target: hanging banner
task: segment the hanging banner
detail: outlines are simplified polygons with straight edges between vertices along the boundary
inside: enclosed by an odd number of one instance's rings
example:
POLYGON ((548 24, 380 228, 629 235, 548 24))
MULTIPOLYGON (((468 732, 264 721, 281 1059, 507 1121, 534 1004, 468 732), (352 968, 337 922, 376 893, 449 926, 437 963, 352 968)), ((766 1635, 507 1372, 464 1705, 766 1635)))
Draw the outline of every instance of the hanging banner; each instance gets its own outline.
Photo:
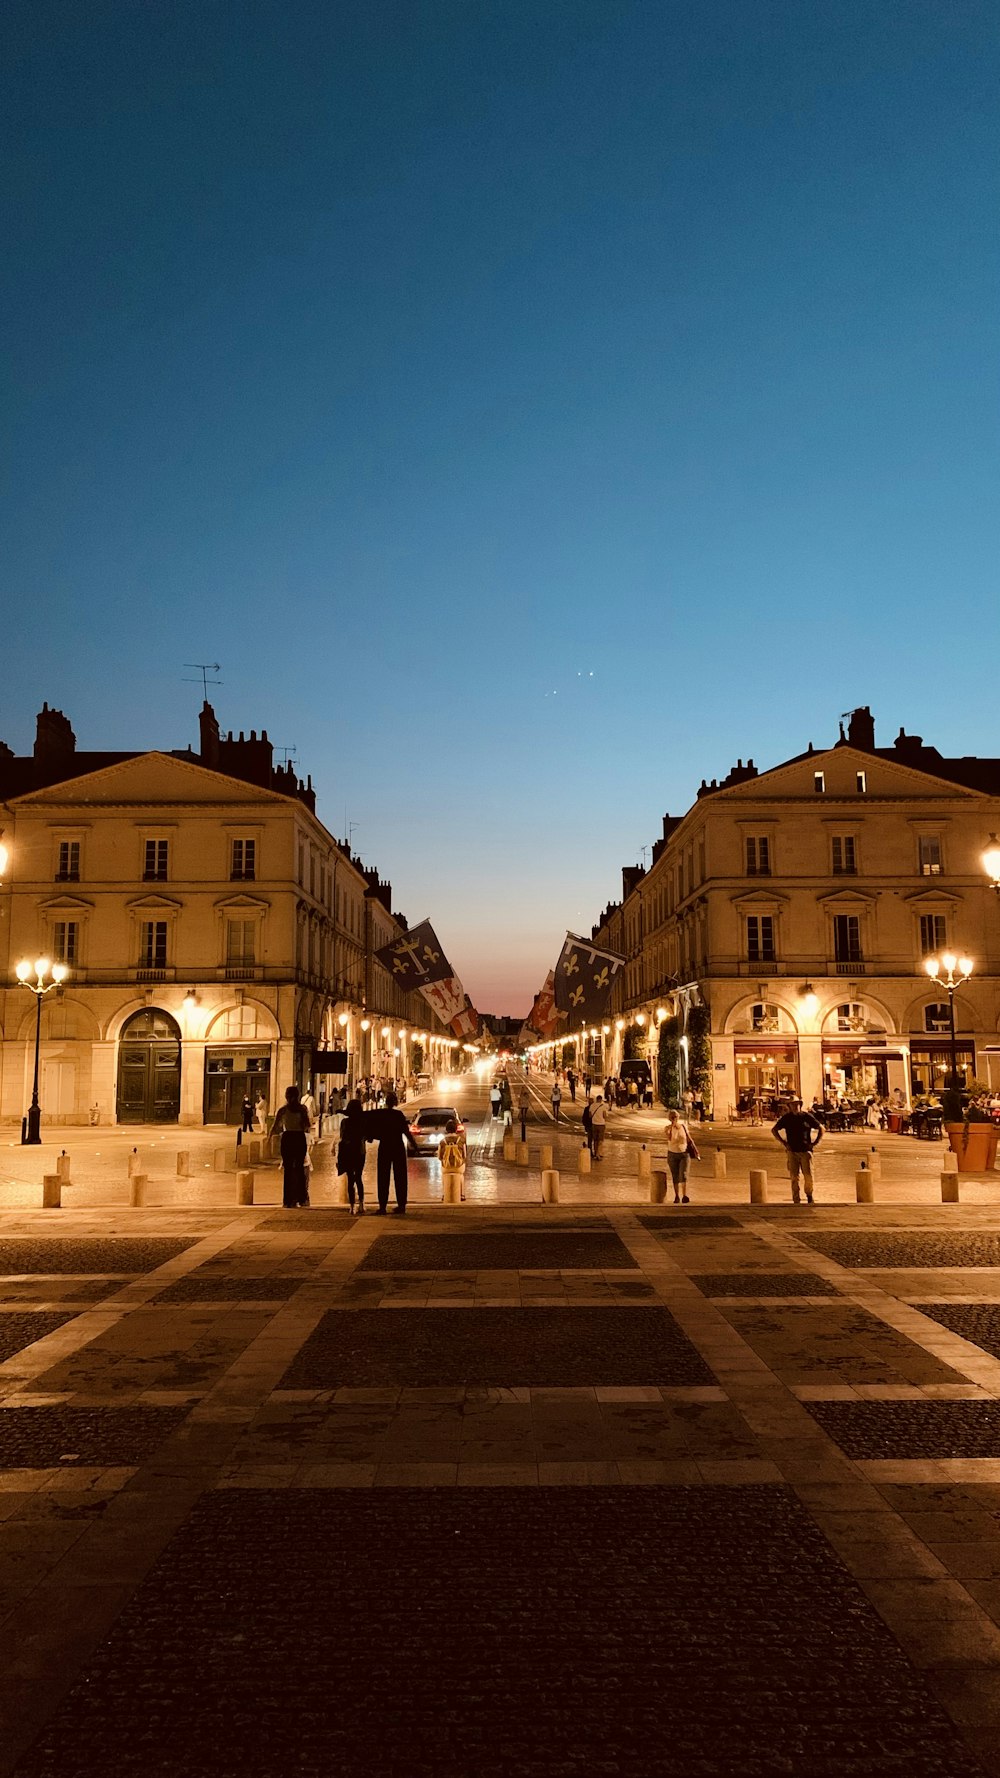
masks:
POLYGON ((568 932, 555 972, 555 995, 557 1008, 568 1016, 571 1024, 601 1022, 607 1009, 613 984, 624 965, 624 957, 596 947, 590 942, 568 932))
POLYGON ((425 920, 411 930, 395 939, 375 953, 375 959, 391 976, 396 983, 407 991, 452 977, 452 968, 429 921, 425 920))

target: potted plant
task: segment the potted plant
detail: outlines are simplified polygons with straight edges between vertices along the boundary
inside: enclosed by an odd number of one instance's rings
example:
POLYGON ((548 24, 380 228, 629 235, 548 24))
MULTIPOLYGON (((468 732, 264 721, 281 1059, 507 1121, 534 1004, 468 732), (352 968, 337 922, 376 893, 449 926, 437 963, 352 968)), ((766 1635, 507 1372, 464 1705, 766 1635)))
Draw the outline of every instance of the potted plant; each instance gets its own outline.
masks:
POLYGON ((945 1129, 951 1149, 956 1154, 959 1173, 984 1173, 994 1170, 1000 1133, 991 1115, 976 1102, 978 1095, 988 1090, 982 1083, 971 1079, 965 1091, 951 1084, 941 1094, 945 1129))

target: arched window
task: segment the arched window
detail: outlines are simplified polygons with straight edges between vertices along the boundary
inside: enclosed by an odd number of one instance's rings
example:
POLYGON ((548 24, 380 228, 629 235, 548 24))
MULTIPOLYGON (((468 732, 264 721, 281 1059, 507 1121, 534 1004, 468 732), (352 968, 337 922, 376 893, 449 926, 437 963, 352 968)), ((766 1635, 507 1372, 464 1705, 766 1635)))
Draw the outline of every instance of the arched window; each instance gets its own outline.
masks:
POLYGON ((946 1033, 950 1031, 949 1007, 947 1003, 932 1003, 925 1006, 924 1011, 924 1030, 929 1033, 946 1033))
POLYGON ((779 1008, 774 1003, 754 1003, 750 1009, 750 1026, 753 1031, 778 1031, 780 1027, 780 1021, 779 1008))
POLYGON ((868 1008, 862 1003, 856 1002, 838 1004, 836 1016, 837 1020, 837 1030, 842 1033, 863 1032, 868 1028, 869 1022, 868 1008))

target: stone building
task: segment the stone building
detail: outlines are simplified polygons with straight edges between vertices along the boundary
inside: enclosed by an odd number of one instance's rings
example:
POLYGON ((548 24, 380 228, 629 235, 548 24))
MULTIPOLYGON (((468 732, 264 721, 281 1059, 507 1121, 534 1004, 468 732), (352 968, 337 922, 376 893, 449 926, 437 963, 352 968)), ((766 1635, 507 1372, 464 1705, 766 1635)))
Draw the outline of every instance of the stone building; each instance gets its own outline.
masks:
POLYGON ((947 997, 928 980, 924 959, 948 949, 970 956, 975 971, 955 999, 961 1069, 1000 1086, 1000 903, 983 869, 981 853, 1000 823, 1000 759, 948 758, 901 730, 892 747, 877 747, 871 712, 856 709, 833 747, 807 751, 766 771, 741 760, 721 782, 703 783, 684 817, 666 817, 648 868, 626 868, 621 901, 608 905, 593 938, 627 957, 605 1031, 605 1064, 615 1070, 625 1045, 656 1063, 658 1024, 700 1002, 710 1009, 712 1095, 716 1114, 723 1117, 748 1094, 763 1100, 794 1090, 808 1102, 828 1085, 852 1092, 902 1092, 907 1098, 941 1085, 950 1065, 947 997))
POLYGON ((31 1095, 36 1003, 13 979, 18 960, 46 955, 68 965, 66 984, 42 1002, 40 1096, 45 1123, 234 1123, 245 1091, 272 1109, 285 1086, 347 1085, 369 1072, 391 1078, 406 1075, 415 1060, 441 1059, 456 1046, 417 995, 404 995, 375 960, 375 952, 406 927, 392 908, 392 886, 364 866, 317 819, 312 784, 299 781, 292 766, 276 764, 266 732, 223 736, 208 702, 201 711, 199 750, 81 753, 65 715, 43 707, 32 755, 22 759, 0 744, 0 819, 11 858, 1 896, 0 967, 3 983, 0 1119, 18 1124, 31 1095))

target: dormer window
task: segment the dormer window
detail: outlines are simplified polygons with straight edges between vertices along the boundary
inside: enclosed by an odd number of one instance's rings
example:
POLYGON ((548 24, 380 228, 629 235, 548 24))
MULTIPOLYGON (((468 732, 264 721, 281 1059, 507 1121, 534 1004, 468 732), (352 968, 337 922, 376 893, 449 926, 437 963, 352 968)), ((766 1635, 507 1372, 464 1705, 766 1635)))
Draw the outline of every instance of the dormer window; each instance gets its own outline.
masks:
POLYGON ((820 771, 814 772, 814 792, 818 794, 824 794, 826 789, 825 782, 825 774, 820 771))
POLYGON ((867 794, 867 784, 865 771, 858 771, 856 774, 856 790, 858 794, 863 795, 867 794))

